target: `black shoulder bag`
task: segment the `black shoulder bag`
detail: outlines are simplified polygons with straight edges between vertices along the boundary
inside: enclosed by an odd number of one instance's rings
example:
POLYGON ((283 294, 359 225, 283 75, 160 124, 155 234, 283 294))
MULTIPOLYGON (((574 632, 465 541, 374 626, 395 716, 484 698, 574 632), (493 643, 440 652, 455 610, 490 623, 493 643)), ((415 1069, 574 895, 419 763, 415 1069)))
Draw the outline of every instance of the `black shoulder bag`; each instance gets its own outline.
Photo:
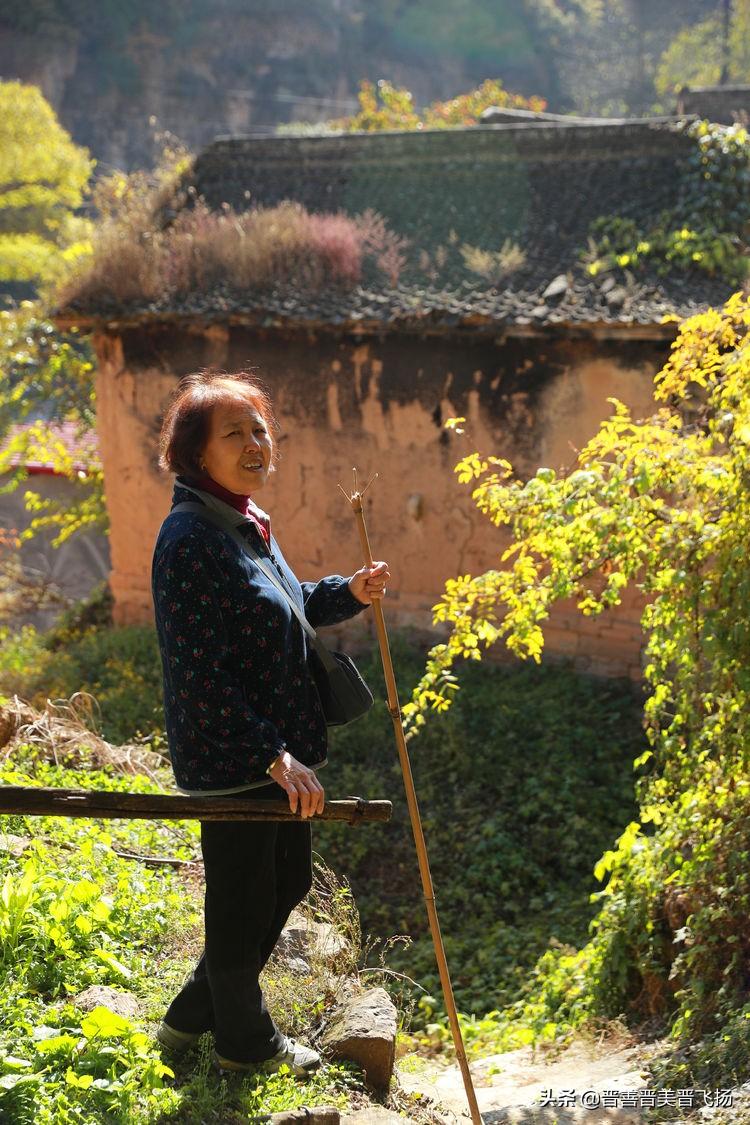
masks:
POLYGON ((171 512, 190 511, 230 534, 286 600, 308 638, 308 666, 320 699, 327 725, 333 726, 346 724, 364 715, 373 705, 373 696, 351 658, 345 653, 330 650, 324 645, 298 605, 276 575, 232 523, 214 509, 202 504, 182 502, 173 507, 171 512))

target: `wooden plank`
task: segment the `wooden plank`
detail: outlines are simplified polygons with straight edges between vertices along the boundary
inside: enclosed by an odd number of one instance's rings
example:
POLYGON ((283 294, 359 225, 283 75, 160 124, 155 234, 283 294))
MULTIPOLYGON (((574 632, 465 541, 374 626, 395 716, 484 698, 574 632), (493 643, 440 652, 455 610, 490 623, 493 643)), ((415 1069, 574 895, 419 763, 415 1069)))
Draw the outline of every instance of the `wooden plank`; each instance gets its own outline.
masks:
MULTIPOLYGON (((254 800, 250 797, 200 797, 166 794, 148 794, 17 786, 0 786, 0 814, 33 815, 54 815, 79 818, 102 818, 228 821, 292 821, 303 820, 299 813, 291 814, 287 801, 254 800)), ((389 821, 393 807, 389 801, 367 801, 361 798, 350 797, 345 799, 326 801, 323 812, 310 819, 346 822, 352 824, 389 821)))

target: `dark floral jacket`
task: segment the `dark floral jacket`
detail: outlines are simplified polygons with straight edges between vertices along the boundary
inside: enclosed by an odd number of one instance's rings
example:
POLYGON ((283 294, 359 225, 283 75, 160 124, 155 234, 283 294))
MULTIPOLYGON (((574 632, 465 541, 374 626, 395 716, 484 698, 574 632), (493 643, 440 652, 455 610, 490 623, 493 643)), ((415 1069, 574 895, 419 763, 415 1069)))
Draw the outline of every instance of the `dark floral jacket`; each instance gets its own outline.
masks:
MULTIPOLYGON (((152 563, 152 590, 163 671, 166 732, 177 785, 191 792, 237 787, 265 780, 265 770, 284 748, 310 768, 326 761, 327 729, 315 687, 307 667, 306 637, 286 601, 232 537, 189 511, 167 515, 158 535, 152 563)), ((271 534, 271 552, 253 522, 234 512, 238 526, 258 555, 270 557, 314 628, 331 625, 352 617, 366 607, 349 590, 347 578, 337 575, 299 584, 271 534)), ((172 503, 202 501, 176 479, 172 503)))

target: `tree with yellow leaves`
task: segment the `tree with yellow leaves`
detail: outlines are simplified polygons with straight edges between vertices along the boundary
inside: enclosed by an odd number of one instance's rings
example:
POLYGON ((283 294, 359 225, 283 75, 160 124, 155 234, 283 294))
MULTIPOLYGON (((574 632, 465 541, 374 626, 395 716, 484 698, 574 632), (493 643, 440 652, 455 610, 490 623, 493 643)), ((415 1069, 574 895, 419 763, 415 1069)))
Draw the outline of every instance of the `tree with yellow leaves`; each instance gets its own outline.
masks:
MULTIPOLYGON (((645 594, 644 630, 645 725, 650 747, 634 762, 639 815, 598 863, 594 874, 607 885, 591 898, 601 901, 590 941, 578 952, 549 950, 538 967, 534 993, 523 1006, 534 1034, 545 1026, 578 1025, 593 1016, 662 1018, 676 1039, 708 1038, 713 1082, 722 1085, 738 1078, 750 1052, 750 1005, 746 1005, 750 963, 750 566, 750 300, 739 292, 724 305, 682 322, 669 359, 656 378, 654 415, 638 421, 614 398, 612 414, 582 450, 572 471, 564 474, 543 466, 528 481, 517 478, 507 460, 471 451, 455 467, 481 512, 511 535, 492 569, 451 579, 434 611, 434 621, 449 626, 448 637, 429 652, 426 670, 404 710, 410 737, 418 733, 430 711, 445 711, 459 685, 452 669, 461 658, 478 660, 487 646, 502 641, 517 656, 540 661, 549 611, 560 599, 575 598, 581 614, 594 615, 619 603, 623 589, 633 583, 645 594)), ((677 1085, 690 1084, 684 1066, 677 1085)))
POLYGON ((68 265, 90 251, 87 221, 74 213, 82 204, 93 166, 87 150, 74 144, 38 88, 15 81, 0 82, 0 283, 19 282, 35 286, 59 279, 68 265))
POLYGON ((727 35, 719 10, 705 20, 694 22, 680 30, 662 56, 657 70, 655 84, 660 95, 673 94, 684 86, 716 85, 722 82, 743 83, 750 81, 750 0, 734 0, 727 15, 727 35))

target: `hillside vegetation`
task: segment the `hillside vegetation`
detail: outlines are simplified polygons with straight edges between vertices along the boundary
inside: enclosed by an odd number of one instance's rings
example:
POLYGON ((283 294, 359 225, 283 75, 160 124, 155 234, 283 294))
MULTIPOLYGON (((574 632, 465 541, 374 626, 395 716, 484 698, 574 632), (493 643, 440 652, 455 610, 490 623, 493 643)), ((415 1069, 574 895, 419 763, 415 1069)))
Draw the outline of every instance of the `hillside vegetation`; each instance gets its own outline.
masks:
MULTIPOLYGON (((633 759, 644 749, 637 704, 629 684, 591 679, 564 668, 468 668, 455 710, 414 744, 413 763, 459 1005, 467 1015, 484 1013, 518 998, 530 969, 550 942, 582 943, 593 912, 588 896, 599 887, 592 874, 596 861, 633 816, 633 759)), ((354 832, 321 824, 315 827, 316 847, 336 872, 351 882, 365 932, 384 941, 398 934, 414 939, 410 948, 395 947, 388 961, 421 985, 411 999, 422 1000, 423 1024, 441 1002, 390 720, 382 702, 361 721, 332 733, 329 765, 320 776, 330 797, 354 794, 394 801, 393 823, 354 832)), ((0 664, 0 693, 17 693, 42 707, 46 698, 67 697, 80 690, 90 691, 101 704, 101 734, 116 744, 139 737, 142 745, 163 750, 160 669, 154 631, 140 626, 118 629, 92 624, 93 610, 86 611, 83 625, 62 625, 45 636, 28 631, 6 641, 0 664)), ((420 674, 421 652, 397 637, 395 652, 403 698, 420 674)), ((386 698, 377 656, 359 662, 378 699, 386 698)), ((107 602, 98 611, 106 621, 107 602)))
MULTIPOLYGON (((166 0, 157 7, 145 1, 66 4, 63 0, 8 0, 0 16, 0 73, 41 86, 77 142, 89 146, 97 159, 124 169, 152 164, 153 148, 149 119, 152 115, 196 150, 220 133, 272 132, 279 123, 294 121, 320 122, 354 112, 360 80, 384 80, 413 90, 418 106, 454 98, 492 76, 523 96, 538 95, 555 111, 633 115, 672 108, 682 66, 686 79, 694 77, 696 51, 685 50, 685 36, 694 24, 715 26, 717 0, 666 0, 650 5, 637 0, 393 0, 376 4, 357 0, 278 1, 271 6, 261 0, 166 0), (665 70, 659 62, 671 46, 665 70)), ((741 53, 732 59, 732 80, 746 82, 741 53)))

